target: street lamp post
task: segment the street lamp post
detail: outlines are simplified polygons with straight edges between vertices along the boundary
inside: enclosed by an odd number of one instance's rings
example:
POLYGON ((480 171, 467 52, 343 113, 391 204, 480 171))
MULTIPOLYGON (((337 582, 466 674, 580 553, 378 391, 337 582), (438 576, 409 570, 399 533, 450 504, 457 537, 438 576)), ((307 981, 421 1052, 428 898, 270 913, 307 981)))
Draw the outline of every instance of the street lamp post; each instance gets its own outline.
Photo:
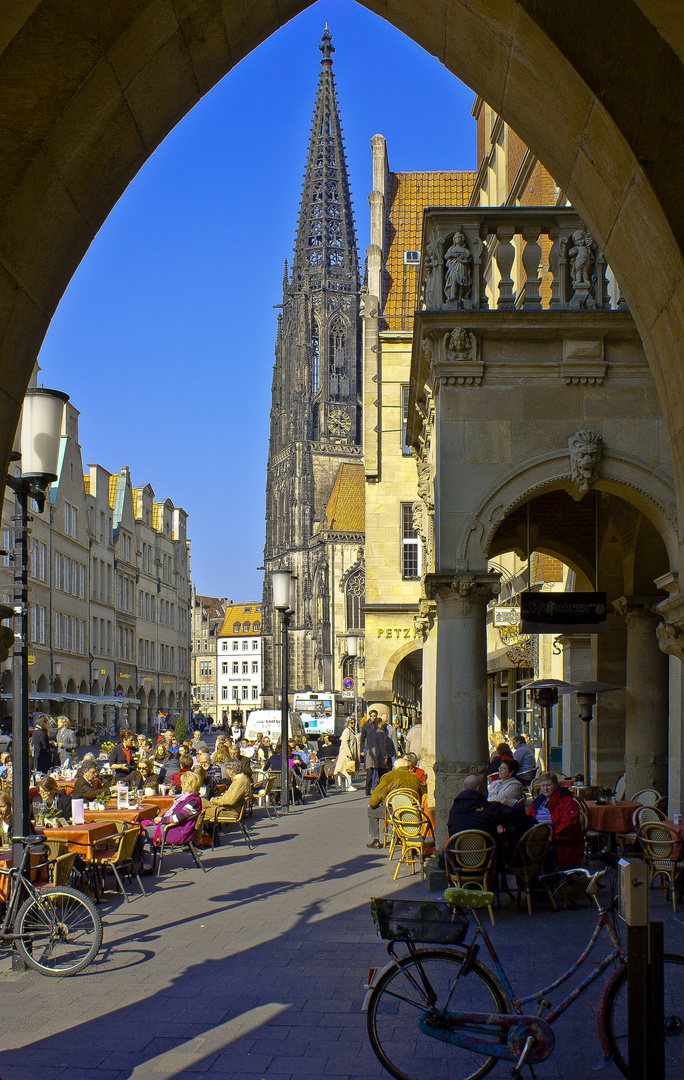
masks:
POLYGON ((347 653, 352 662, 352 674, 354 686, 354 715, 355 727, 358 723, 357 712, 357 699, 358 693, 357 686, 356 663, 356 659, 358 655, 359 645, 359 638, 355 635, 347 635, 347 653))
MULTIPOLYGON (((28 388, 24 401, 21 424, 21 451, 12 453, 12 460, 22 459, 22 476, 7 475, 7 484, 15 493, 13 573, 14 583, 13 605, 14 619, 12 734, 13 744, 13 829, 16 836, 27 836, 31 832, 29 805, 28 702, 28 499, 34 499, 41 513, 44 509, 47 487, 59 477, 57 472, 64 406, 70 398, 64 392, 40 388, 28 388)), ((14 866, 20 865, 23 850, 21 844, 15 844, 13 852, 14 866)))
POLYGON ((279 612, 281 631, 281 796, 281 812, 289 812, 288 725, 288 698, 289 694, 288 677, 288 628, 293 615, 296 601, 296 579, 290 570, 273 571, 271 576, 274 608, 279 612))

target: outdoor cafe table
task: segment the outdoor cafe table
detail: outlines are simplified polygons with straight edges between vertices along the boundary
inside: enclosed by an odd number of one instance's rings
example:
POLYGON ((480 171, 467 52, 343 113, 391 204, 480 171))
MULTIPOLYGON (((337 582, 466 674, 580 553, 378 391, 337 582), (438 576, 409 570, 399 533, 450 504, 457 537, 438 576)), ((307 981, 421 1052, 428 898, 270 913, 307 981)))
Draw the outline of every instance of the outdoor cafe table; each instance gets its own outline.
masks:
POLYGON ((609 833, 630 833, 633 828, 632 819, 635 811, 642 805, 638 802, 627 802, 623 801, 612 804, 599 805, 594 801, 586 801, 588 828, 598 832, 609 833))
POLYGON ((145 802, 153 812, 149 816, 153 818, 155 816, 159 813, 162 813, 169 809, 173 804, 174 800, 174 796, 145 796, 145 802))
POLYGON ((667 826, 679 835, 680 839, 684 842, 684 822, 679 824, 675 824, 672 820, 665 820, 661 823, 667 826))
POLYGON ((95 849, 112 836, 116 834, 116 829, 112 822, 107 820, 60 827, 43 827, 35 831, 42 832, 47 840, 63 842, 67 844, 67 850, 77 854, 86 861, 92 861, 95 855, 95 849))
POLYGON ((152 819, 158 812, 157 807, 147 800, 139 807, 118 808, 115 803, 111 807, 105 806, 101 809, 84 809, 84 817, 86 822, 96 822, 105 820, 126 822, 138 824, 142 821, 152 819))
MULTIPOLYGON (((41 875, 35 868, 42 865, 45 868, 45 855, 40 852, 30 851, 30 881, 37 881, 40 877, 44 877, 47 881, 47 876, 44 869, 41 875)), ((13 854, 11 846, 6 848, 0 848, 0 870, 10 870, 13 866, 13 854)), ((9 898, 9 888, 10 878, 8 874, 0 873, 0 902, 6 902, 9 898)))

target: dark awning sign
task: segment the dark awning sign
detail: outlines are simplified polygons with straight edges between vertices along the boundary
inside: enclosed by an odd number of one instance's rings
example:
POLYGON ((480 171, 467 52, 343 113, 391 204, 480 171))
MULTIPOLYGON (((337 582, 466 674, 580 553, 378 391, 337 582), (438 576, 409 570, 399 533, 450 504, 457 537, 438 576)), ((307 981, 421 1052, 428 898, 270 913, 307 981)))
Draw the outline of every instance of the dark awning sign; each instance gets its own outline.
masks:
POLYGON ((522 633, 531 634, 588 634, 605 632, 607 628, 607 598, 605 592, 572 592, 568 593, 554 592, 547 593, 533 592, 523 592, 520 596, 522 633))

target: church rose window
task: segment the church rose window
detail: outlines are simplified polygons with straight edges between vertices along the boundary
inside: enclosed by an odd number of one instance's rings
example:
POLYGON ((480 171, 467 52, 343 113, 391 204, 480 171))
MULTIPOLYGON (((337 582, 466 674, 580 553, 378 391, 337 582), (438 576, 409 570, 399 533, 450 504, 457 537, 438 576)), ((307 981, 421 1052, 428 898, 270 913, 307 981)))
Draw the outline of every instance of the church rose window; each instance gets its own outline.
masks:
POLYGON ((345 592, 346 606, 347 630, 361 629, 365 628, 365 618, 362 608, 365 596, 365 573, 360 567, 351 574, 347 580, 345 592))

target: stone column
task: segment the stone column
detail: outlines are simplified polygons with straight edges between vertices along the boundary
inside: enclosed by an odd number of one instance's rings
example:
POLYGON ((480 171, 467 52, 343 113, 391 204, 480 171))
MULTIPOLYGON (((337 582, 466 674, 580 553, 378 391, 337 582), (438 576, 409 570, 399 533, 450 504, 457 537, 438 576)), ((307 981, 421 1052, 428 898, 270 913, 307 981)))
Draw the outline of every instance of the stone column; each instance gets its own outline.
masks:
MULTIPOLYGON (((561 695, 563 720, 562 737, 562 769, 565 774, 571 776, 584 773, 584 753, 585 723, 579 718, 579 708, 574 694, 561 695)), ((587 635, 564 635, 556 639, 563 647, 563 680, 571 684, 593 680, 591 649, 591 638, 587 635)))
POLYGON ((487 677, 486 618, 487 604, 499 591, 499 575, 486 572, 426 575, 426 592, 436 601, 437 629, 435 702, 436 708, 434 763, 437 844, 441 846, 446 836, 448 812, 467 775, 483 771, 488 758, 487 725, 487 677))
POLYGON ((644 597, 624 596, 613 602, 615 609, 625 620, 627 631, 625 754, 626 791, 628 798, 642 788, 653 787, 662 794, 667 792, 668 713, 668 661, 659 646, 656 630, 660 618, 653 609, 660 597, 644 597))
POLYGON ((433 770, 435 758, 436 678, 437 648, 437 627, 435 621, 435 604, 422 598, 419 607, 419 614, 414 617, 414 625, 417 632, 421 635, 423 643, 422 722, 422 767, 428 778, 428 799, 430 805, 434 805, 435 779, 433 770))

